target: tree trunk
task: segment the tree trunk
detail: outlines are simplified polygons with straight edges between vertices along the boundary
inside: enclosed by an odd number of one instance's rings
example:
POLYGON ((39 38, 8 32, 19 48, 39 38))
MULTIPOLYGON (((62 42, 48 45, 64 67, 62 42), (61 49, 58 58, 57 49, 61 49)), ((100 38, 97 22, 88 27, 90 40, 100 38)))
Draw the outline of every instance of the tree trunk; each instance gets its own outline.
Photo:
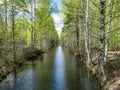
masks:
POLYGON ((104 71, 105 67, 105 63, 104 59, 105 55, 105 19, 106 9, 105 11, 106 7, 106 0, 100 0, 100 57, 99 61, 100 59, 99 63, 100 61, 100 66, 102 74, 105 76, 105 69, 104 71))
POLYGON ((79 17, 77 15, 76 27, 75 25, 76 29, 76 35, 77 45, 77 49, 79 52, 79 17))
POLYGON ((89 4, 89 0, 87 0, 86 3, 86 11, 85 24, 85 28, 84 32, 85 36, 85 44, 87 57, 88 63, 90 63, 90 53, 89 44, 89 40, 88 27, 88 16, 89 4))
POLYGON ((4 30, 5 34, 5 42, 7 46, 7 31, 8 33, 7 28, 7 0, 4 1, 5 11, 5 32, 4 30))
POLYGON ((14 14, 14 10, 15 8, 13 2, 12 3, 12 41, 13 53, 13 60, 16 61, 15 58, 15 52, 16 54, 15 49, 15 25, 14 14))
POLYGON ((31 0, 31 47, 35 46, 34 45, 34 33, 33 20, 33 2, 31 0))
POLYGON ((38 1, 34 0, 34 6, 35 4, 34 11, 34 43, 36 43, 36 6, 37 2, 38 1))
POLYGON ((111 28, 112 15, 113 3, 112 4, 111 0, 109 0, 110 4, 109 16, 108 29, 106 36, 106 40, 105 51, 105 56, 104 60, 106 63, 108 52, 108 47, 110 34, 111 28))

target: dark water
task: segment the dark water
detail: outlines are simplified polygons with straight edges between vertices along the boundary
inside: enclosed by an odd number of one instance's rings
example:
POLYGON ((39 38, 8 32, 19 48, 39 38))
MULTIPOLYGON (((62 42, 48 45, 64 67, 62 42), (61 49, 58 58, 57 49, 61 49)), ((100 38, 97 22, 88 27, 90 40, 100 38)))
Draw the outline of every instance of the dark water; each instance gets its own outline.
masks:
POLYGON ((9 74, 5 80, 2 80, 4 81, 0 83, 0 90, 97 90, 97 86, 96 81, 97 80, 91 79, 91 76, 82 64, 78 58, 68 54, 67 52, 62 50, 61 46, 60 46, 55 49, 45 54, 44 55, 42 60, 40 60, 38 59, 36 63, 32 65, 28 65, 21 68, 19 70, 15 76, 15 73, 13 73, 9 74))

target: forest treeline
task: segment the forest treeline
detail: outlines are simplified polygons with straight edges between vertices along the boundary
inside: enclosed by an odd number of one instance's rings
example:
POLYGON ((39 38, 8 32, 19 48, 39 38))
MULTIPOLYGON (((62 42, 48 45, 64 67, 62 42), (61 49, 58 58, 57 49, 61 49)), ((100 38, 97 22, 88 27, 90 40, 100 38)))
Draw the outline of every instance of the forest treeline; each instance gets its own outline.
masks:
MULTIPOLYGON (((9 68, 10 65, 9 64, 14 61, 17 62, 22 61, 21 57, 23 53, 28 52, 26 51, 30 52, 29 50, 33 49, 33 48, 42 50, 46 50, 52 47, 56 44, 57 44, 59 38, 58 37, 57 31, 55 29, 54 22, 52 17, 51 14, 58 11, 56 6, 55 3, 50 0, 0 0, 0 69, 1 71, 4 65, 6 67, 4 68, 9 68)), ((0 72, 1 74, 3 71, 0 72)))
MULTIPOLYGON (((100 79, 102 75, 103 77, 104 75, 103 81, 108 80, 106 79, 111 78, 106 75, 107 74, 106 67, 110 65, 108 62, 109 62, 110 57, 111 57, 115 58, 112 56, 116 53, 117 57, 118 56, 120 49, 120 23, 119 25, 120 19, 120 0, 62 0, 63 2, 63 4, 61 12, 63 13, 64 17, 64 25, 60 40, 61 40, 61 43, 63 46, 68 48, 70 52, 81 57, 83 57, 84 56, 86 60, 84 60, 90 67, 97 66, 96 71, 98 73, 100 73, 100 79)), ((101 85, 105 85, 102 81, 101 84, 101 85)), ((110 68, 112 72, 112 70, 110 67, 109 70, 110 68)), ((118 61, 115 59, 114 59, 114 60, 118 61)))

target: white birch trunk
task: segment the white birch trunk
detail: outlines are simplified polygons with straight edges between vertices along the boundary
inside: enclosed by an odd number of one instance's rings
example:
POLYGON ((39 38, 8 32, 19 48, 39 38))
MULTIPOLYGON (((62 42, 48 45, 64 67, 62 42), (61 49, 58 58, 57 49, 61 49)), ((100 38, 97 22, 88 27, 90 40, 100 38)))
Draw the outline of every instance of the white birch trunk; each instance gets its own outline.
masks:
POLYGON ((107 61, 108 51, 108 47, 110 34, 111 27, 112 15, 113 4, 112 4, 111 0, 109 0, 110 5, 109 16, 108 29, 106 36, 106 40, 105 51, 105 56, 104 61, 106 62, 107 61))
MULTIPOLYGON (((106 0, 100 0, 100 59, 99 59, 101 71, 104 77, 105 75, 105 69, 104 71, 105 67, 105 63, 104 59, 105 55, 105 21, 106 7, 106 0)), ((106 77, 105 76, 105 78, 106 78, 106 77)))
POLYGON ((89 41, 88 37, 89 39, 88 32, 88 16, 89 4, 89 0, 87 0, 86 3, 86 11, 85 24, 85 28, 84 32, 85 36, 85 44, 87 57, 88 63, 90 63, 90 54, 89 45, 89 41))

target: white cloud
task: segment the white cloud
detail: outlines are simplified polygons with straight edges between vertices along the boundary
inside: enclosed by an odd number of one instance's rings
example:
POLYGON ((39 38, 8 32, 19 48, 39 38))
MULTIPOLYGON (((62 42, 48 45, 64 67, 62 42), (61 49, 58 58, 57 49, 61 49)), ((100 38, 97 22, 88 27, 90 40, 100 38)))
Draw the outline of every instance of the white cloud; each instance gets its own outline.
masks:
POLYGON ((56 14, 52 13, 52 16, 54 20, 55 27, 57 31, 59 36, 60 36, 61 30, 62 32, 63 22, 63 15, 59 13, 56 14))

